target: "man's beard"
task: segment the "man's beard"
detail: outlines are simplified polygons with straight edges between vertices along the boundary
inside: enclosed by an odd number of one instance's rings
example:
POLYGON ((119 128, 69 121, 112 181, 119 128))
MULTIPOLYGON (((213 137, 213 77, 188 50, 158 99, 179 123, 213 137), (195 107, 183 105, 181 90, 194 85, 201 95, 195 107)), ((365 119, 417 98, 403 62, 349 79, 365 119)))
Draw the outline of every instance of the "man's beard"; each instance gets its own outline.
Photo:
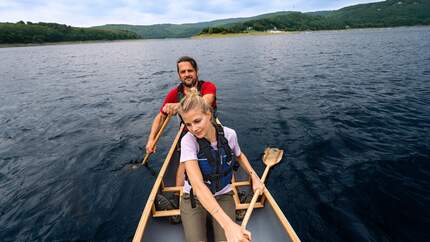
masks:
POLYGON ((194 87, 196 85, 198 78, 197 78, 193 80, 192 80, 191 84, 188 84, 188 83, 184 81, 182 82, 185 87, 190 88, 194 87))

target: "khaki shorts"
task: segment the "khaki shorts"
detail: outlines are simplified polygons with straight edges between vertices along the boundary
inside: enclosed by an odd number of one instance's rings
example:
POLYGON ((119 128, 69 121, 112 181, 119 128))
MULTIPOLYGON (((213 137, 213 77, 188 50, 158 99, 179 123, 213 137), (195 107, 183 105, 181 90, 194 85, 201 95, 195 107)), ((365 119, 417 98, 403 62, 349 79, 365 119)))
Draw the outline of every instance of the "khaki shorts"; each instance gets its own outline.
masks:
MULTIPOLYGON (((181 198, 180 207, 182 224, 184 229, 186 240, 188 242, 207 241, 206 217, 210 215, 204 208, 195 196, 196 207, 192 209, 191 204, 190 195, 185 192, 181 198)), ((233 197, 233 192, 228 192, 230 193, 220 195, 215 197, 217 201, 226 214, 235 222, 235 205, 233 197)), ((225 233, 221 226, 220 226, 216 220, 211 218, 213 226, 214 236, 214 242, 222 241, 226 241, 225 233)))

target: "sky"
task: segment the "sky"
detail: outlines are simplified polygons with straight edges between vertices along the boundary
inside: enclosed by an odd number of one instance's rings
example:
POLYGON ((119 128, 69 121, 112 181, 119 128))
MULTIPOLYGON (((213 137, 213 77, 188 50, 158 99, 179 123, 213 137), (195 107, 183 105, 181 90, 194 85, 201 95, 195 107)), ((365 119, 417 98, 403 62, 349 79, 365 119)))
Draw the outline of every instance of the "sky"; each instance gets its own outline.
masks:
POLYGON ((70 25, 78 27, 87 27, 108 24, 122 24, 145 25, 168 23, 176 24, 201 22, 227 18, 248 17, 270 12, 283 11, 297 11, 304 12, 326 10, 335 10, 343 7, 361 3, 378 2, 369 0, 251 0, 150 0, 49 0, 0 0, 0 22, 17 22, 21 20, 33 22, 52 22, 70 25))

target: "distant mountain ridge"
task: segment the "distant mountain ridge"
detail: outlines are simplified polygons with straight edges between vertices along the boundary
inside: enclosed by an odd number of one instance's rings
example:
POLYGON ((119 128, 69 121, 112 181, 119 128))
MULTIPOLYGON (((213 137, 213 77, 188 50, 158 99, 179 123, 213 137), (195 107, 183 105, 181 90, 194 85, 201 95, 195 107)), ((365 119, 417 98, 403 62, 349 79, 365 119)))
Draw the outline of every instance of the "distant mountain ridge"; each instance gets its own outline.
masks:
POLYGON ((233 18, 225 19, 203 22, 194 23, 176 24, 166 24, 144 25, 135 25, 113 24, 109 24, 101 26, 96 26, 92 28, 111 30, 125 30, 133 32, 146 39, 163 38, 183 38, 190 37, 194 35, 198 34, 205 28, 210 27, 225 26, 223 25, 238 23, 257 19, 261 19, 272 16, 284 15, 292 12, 290 11, 282 11, 249 17, 233 18))
POLYGON ((97 29, 118 30, 125 30, 133 32, 137 34, 142 38, 181 38, 190 37, 202 33, 212 33, 211 30, 236 33, 245 32, 250 30, 261 31, 266 31, 272 29, 288 31, 313 30, 321 30, 355 28, 376 27, 387 27, 421 25, 430 25, 430 0, 388 0, 379 2, 355 5, 342 8, 338 10, 309 12, 305 13, 290 11, 283 11, 259 15, 251 17, 223 19, 205 22, 181 24, 132 25, 125 25, 113 24, 93 27, 97 29))

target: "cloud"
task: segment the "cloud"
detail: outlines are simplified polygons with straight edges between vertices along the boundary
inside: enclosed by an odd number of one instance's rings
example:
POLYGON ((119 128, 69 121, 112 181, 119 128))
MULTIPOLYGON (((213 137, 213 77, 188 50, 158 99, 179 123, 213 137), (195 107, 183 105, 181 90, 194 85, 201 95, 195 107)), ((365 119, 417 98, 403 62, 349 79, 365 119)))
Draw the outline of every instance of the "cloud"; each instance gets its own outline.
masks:
POLYGON ((291 0, 287 1, 281 0, 269 0, 265 1, 255 0, 242 1, 226 0, 208 0, 204 1, 194 0, 183 0, 181 1, 165 0, 150 1, 146 0, 113 0, 109 1, 99 0, 86 1, 88 0, 58 0, 54 1, 42 0, 0 0, 0 22, 16 22, 21 20, 35 22, 54 22, 77 26, 90 26, 101 25, 111 23, 145 25, 161 23, 188 23, 206 21, 225 18, 240 17, 247 17, 270 12, 281 11, 311 11, 337 9, 341 7, 372 1, 360 0, 291 0))

